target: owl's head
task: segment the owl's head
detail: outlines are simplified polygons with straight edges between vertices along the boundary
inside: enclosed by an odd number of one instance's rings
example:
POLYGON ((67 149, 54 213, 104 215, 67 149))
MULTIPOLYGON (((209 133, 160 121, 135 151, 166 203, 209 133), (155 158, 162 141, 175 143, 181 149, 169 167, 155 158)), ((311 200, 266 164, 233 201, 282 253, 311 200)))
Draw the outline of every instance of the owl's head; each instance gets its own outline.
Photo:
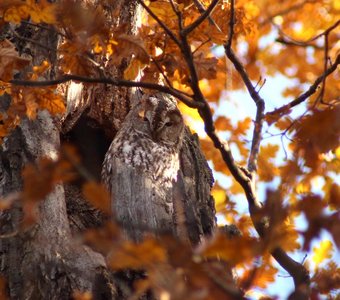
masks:
POLYGON ((161 93, 151 95, 147 94, 143 95, 140 107, 138 113, 140 119, 143 123, 143 131, 148 134, 151 139, 155 142, 171 146, 179 144, 182 139, 184 128, 183 118, 176 105, 176 101, 169 96, 161 93))

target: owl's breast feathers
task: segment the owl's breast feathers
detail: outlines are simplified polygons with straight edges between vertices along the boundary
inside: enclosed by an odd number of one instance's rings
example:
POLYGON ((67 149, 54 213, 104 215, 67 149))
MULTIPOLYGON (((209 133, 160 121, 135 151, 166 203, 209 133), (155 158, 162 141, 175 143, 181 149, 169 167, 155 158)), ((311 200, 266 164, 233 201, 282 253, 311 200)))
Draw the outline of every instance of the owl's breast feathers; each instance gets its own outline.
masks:
POLYGON ((144 134, 131 127, 128 135, 120 135, 119 133, 111 145, 106 155, 103 167, 103 180, 105 184, 109 186, 110 182, 109 183, 110 174, 112 170, 115 159, 118 159, 121 163, 127 167, 131 167, 141 172, 146 176, 151 178, 156 184, 164 184, 164 187, 170 187, 173 180, 177 181, 177 175, 179 168, 178 150, 155 142, 144 134))

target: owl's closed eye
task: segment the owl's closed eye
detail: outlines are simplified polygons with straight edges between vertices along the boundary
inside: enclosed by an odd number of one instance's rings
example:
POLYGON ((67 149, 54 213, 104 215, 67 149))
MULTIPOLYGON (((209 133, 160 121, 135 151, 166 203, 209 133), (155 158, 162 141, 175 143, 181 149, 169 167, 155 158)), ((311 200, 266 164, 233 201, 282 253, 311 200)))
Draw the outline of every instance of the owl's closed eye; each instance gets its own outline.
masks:
POLYGON ((141 110, 139 112, 139 116, 143 121, 145 125, 142 127, 149 133, 152 140, 157 143, 162 143, 170 145, 173 145, 179 142, 179 138, 183 132, 184 126, 183 119, 177 107, 176 106, 175 102, 165 102, 161 100, 154 97, 149 97, 142 100, 141 110))

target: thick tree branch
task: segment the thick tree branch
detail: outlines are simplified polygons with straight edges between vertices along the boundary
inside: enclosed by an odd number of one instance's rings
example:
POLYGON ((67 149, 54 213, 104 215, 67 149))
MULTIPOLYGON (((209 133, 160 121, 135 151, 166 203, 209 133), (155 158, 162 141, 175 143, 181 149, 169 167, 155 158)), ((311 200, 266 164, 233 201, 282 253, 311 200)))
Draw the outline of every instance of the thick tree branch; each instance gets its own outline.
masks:
POLYGON ((319 76, 306 92, 303 93, 298 97, 289 103, 285 105, 270 112, 266 113, 266 117, 267 116, 279 115, 287 113, 290 109, 302 103, 303 102, 316 92, 318 87, 323 81, 323 80, 335 71, 340 63, 340 54, 339 54, 334 62, 323 74, 319 76))
POLYGON ((190 107, 195 108, 202 106, 202 104, 192 101, 190 97, 186 95, 182 92, 176 89, 170 87, 164 86, 158 84, 145 82, 139 82, 123 80, 113 79, 104 77, 98 78, 91 78, 83 76, 75 75, 65 75, 58 79, 53 80, 39 81, 15 80, 11 80, 10 83, 17 86, 39 87, 50 86, 55 85, 67 82, 72 80, 81 82, 90 83, 97 83, 108 84, 116 86, 133 87, 138 87, 150 89, 155 90, 162 92, 167 93, 181 100, 182 102, 190 107))

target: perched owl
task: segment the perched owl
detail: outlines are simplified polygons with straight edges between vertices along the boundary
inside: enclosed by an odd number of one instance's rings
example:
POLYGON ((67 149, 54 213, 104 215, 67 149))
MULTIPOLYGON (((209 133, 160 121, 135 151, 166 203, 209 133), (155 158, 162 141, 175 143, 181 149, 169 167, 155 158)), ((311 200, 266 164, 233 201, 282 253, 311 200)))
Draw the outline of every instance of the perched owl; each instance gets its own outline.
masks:
POLYGON ((113 141, 105 157, 102 173, 102 179, 111 194, 111 200, 113 216, 125 230, 129 238, 139 241, 145 232, 152 232, 156 234, 169 233, 176 235, 176 218, 174 201, 179 197, 183 199, 184 195, 178 196, 178 190, 174 186, 178 181, 178 172, 180 167, 179 152, 183 141, 184 129, 183 119, 176 105, 176 101, 167 95, 159 93, 152 95, 144 94, 139 102, 133 106, 113 141))

